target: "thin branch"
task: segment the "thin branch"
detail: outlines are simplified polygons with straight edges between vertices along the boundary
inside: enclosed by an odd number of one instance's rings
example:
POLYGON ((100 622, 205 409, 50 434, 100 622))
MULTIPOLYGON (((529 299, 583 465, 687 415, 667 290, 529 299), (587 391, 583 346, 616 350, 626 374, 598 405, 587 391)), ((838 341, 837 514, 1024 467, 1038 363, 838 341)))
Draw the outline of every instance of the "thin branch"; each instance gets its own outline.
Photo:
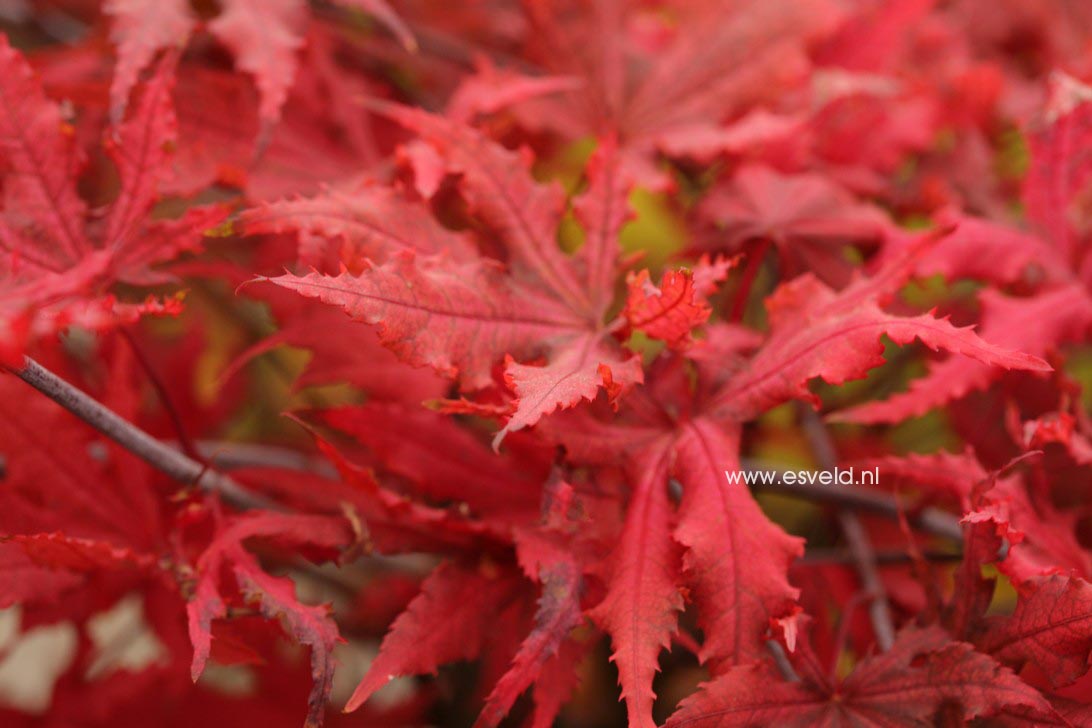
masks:
MULTIPOLYGON (((839 522, 854 561, 863 586, 871 598, 869 613, 878 646, 883 652, 888 650, 894 645, 895 631, 889 603, 878 571, 876 557, 868 536, 857 514, 849 509, 842 509, 839 513, 839 522)), ((804 405, 799 408, 802 424, 813 451, 820 465, 827 470, 833 470, 837 463, 837 455, 832 438, 813 409, 804 405)))
POLYGON ((785 651, 781 644, 775 640, 768 640, 766 644, 782 677, 789 682, 799 682, 802 680, 796 672, 785 651))
MULTIPOLYGON (((802 557, 793 563, 805 565, 845 564, 854 564, 854 555, 849 550, 841 548, 809 548, 802 557)), ((884 565, 901 565, 917 563, 914 555, 905 551, 891 550, 877 550, 874 555, 877 564, 884 565)), ((962 553, 955 551, 925 551, 920 553, 921 561, 928 563, 956 563, 962 559, 962 553)))
POLYGON ((839 514, 839 522, 851 552, 864 589, 871 597, 869 613, 878 645, 883 652, 888 650, 894 645, 895 631, 887 596, 878 572, 876 557, 866 533, 856 513, 843 509, 839 514))
POLYGON ((197 440, 194 444, 201 457, 209 461, 221 470, 228 471, 243 468, 276 468, 304 472, 332 479, 339 478, 336 468, 325 458, 295 449, 273 445, 217 440, 197 440))
POLYGON ((208 467, 146 433, 91 397, 27 357, 23 369, 8 368, 11 372, 98 431, 173 479, 185 484, 195 486, 206 492, 216 492, 226 501, 236 507, 247 509, 279 509, 278 505, 266 498, 248 491, 231 478, 208 467))
POLYGON ((828 667, 828 673, 832 678, 836 676, 839 661, 846 648, 855 612, 868 596, 862 592, 857 592, 849 597, 841 607, 839 615, 828 667))

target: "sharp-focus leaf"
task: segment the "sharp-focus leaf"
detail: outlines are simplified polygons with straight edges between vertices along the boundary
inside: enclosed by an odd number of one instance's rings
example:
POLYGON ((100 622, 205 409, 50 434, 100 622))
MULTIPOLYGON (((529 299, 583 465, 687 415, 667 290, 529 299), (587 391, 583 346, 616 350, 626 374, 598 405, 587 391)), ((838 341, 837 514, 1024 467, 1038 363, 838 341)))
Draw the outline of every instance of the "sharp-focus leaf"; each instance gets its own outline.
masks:
POLYGON ((744 420, 789 399, 814 399, 805 385, 816 377, 834 385, 863 377, 868 370, 884 363, 881 337, 885 335, 900 345, 919 340, 932 350, 945 350, 995 367, 1049 372, 1050 367, 1038 357, 984 341, 968 327, 960 328, 930 314, 908 317, 889 314, 880 307, 880 301, 891 296, 908 274, 914 255, 909 255, 868 278, 860 278, 837 294, 808 274, 782 286, 767 303, 771 319, 771 333, 744 371, 734 376, 717 397, 713 407, 718 411, 744 420))
POLYGON ((355 277, 347 272, 334 277, 312 273, 302 277, 287 275, 270 280, 276 284, 345 309, 356 320, 379 325, 380 339, 410 364, 431 366, 447 376, 456 377, 466 389, 480 389, 490 383, 492 367, 506 354, 530 357, 541 351, 545 341, 568 334, 581 324, 572 314, 549 300, 526 291, 514 291, 494 266, 478 262, 462 263, 446 260, 419 259, 405 251, 355 277))

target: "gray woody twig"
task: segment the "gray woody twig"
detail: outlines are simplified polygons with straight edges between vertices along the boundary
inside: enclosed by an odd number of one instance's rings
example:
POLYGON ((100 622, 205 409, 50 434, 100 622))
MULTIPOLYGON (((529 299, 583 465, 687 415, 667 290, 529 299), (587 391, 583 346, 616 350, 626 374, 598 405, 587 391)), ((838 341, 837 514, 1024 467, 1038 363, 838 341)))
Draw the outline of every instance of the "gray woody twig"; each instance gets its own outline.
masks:
MULTIPOLYGON (((883 651, 889 650, 894 643, 895 631, 889 603, 878 571, 875 553, 857 513, 843 508, 838 514, 839 522, 863 586, 870 596, 869 612, 878 647, 883 651)), ((830 435, 814 410, 804 405, 799 410, 805 434, 820 465, 828 470, 833 470, 837 463, 837 454, 830 435)))
POLYGON ((9 368, 12 373, 97 430, 166 475, 179 482, 197 487, 206 492, 216 492, 227 502, 239 508, 250 509, 256 508, 277 509, 277 504, 244 488, 233 479, 208 467, 146 433, 105 406, 28 357, 22 369, 9 368))

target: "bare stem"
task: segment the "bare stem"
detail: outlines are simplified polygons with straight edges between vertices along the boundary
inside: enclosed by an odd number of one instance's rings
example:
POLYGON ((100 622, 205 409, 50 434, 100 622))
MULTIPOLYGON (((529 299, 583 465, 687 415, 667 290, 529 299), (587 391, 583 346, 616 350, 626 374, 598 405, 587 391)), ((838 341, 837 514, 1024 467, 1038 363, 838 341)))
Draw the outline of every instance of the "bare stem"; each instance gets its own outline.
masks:
POLYGON ((839 521, 863 585, 864 589, 871 597, 869 612, 878 645, 883 652, 888 650, 894 645, 895 631, 886 594, 878 573, 876 557, 867 535, 856 513, 843 509, 839 514, 839 521))
MULTIPOLYGON (((806 565, 849 564, 856 563, 853 555, 848 549, 838 548, 816 548, 807 550, 795 563, 806 565)), ((918 563, 913 555, 904 551, 894 550, 876 550, 875 554, 876 564, 881 565, 902 565, 918 563)), ((919 554, 921 562, 930 563, 955 563, 961 561, 963 554, 958 551, 926 551, 919 554)))
POLYGON ((277 509, 277 504, 259 495, 249 492, 230 477, 215 471, 151 436, 94 399, 45 368, 27 356, 23 369, 8 368, 12 373, 112 440, 176 481, 197 487, 206 492, 216 492, 226 501, 236 507, 248 509, 260 508, 277 509))
MULTIPOLYGON (((889 650, 894 643, 895 631, 889 603, 878 571, 876 556, 867 534, 856 512, 843 508, 839 513, 839 522, 863 586, 870 597, 869 612, 878 647, 883 651, 889 650)), ((830 471, 837 465, 837 454, 831 436, 814 410, 804 405, 799 408, 802 424, 813 451, 820 465, 830 471)))
POLYGON ((781 644, 775 640, 768 640, 766 644, 782 677, 789 682, 800 682, 801 679, 796 672, 785 651, 781 644))
POLYGON ((337 470, 329 461, 321 457, 289 448, 272 445, 214 440, 196 440, 194 445, 201 458, 209 461, 224 472, 242 468, 276 468, 304 472, 332 479, 338 479, 337 470))

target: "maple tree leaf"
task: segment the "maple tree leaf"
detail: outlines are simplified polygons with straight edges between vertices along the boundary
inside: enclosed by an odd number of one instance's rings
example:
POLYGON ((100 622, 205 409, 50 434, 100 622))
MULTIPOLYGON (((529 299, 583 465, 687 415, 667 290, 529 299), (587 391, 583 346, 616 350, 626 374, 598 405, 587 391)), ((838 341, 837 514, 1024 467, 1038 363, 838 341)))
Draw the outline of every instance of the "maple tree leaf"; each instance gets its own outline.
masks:
MULTIPOLYGON (((360 243, 366 269, 359 273, 285 275, 269 281, 345 309, 354 319, 379 325, 380 340, 410 363, 430 366, 459 381, 464 390, 480 390, 491 384, 494 364, 505 361, 504 380, 516 395, 513 412, 495 440, 496 446, 506 434, 532 426, 546 414, 594 398, 601 387, 614 397, 642 379, 640 364, 609 336, 610 327, 600 323, 609 301, 618 253, 617 234, 627 215, 624 197, 630 183, 614 165, 614 146, 608 139, 590 165, 590 187, 576 206, 589 226, 589 241, 575 258, 567 257, 553 241, 563 213, 564 197, 557 185, 539 185, 528 174, 524 160, 468 128, 415 110, 384 106, 384 112, 419 133, 435 148, 451 170, 461 174, 461 188, 468 203, 500 236, 511 256, 508 272, 494 259, 471 254, 460 239, 434 225, 381 225, 395 232, 376 235, 377 223, 367 222, 368 237, 360 243), (545 356, 543 365, 524 363, 545 356)), ((334 197, 278 203, 244 218, 251 231, 290 230, 340 237, 350 231, 345 218, 372 220, 385 208, 408 209, 408 204, 364 189, 352 205, 342 196, 335 216, 328 211, 334 197)))
POLYGON ((672 349, 684 349, 690 344, 692 330, 705 322, 711 313, 709 306, 697 296, 693 274, 687 271, 665 271, 660 287, 651 284, 647 270, 643 270, 635 275, 631 273, 627 278, 628 292, 624 314, 630 325, 655 339, 664 340, 672 349))
MULTIPOLYGON (((4 106, 0 121, 0 140, 8 167, 15 173, 5 185, 3 240, 6 259, 18 251, 35 272, 75 265, 90 246, 84 235, 82 222, 88 208, 77 193, 73 177, 83 160, 70 134, 64 134, 66 125, 57 106, 47 100, 25 59, 9 45, 5 35, 0 40, 0 61, 4 69, 4 106), (39 245, 32 247, 28 236, 35 233, 51 239, 55 248, 39 245), (26 227, 33 226, 37 231, 20 231, 16 226, 21 217, 26 227)), ((11 278, 17 269, 9 261, 3 270, 11 278)))
POLYGON ((561 407, 569 406, 583 400, 592 400, 602 387, 613 400, 631 384, 640 382, 643 376, 640 364, 636 357, 621 353, 600 343, 593 335, 565 342, 567 347, 542 366, 516 364, 510 357, 506 360, 505 381, 518 397, 517 408, 494 438, 495 449, 506 434, 533 425, 542 417, 561 407))
POLYGON ((311 670, 314 683, 308 702, 307 727, 320 726, 333 678, 333 648, 341 638, 327 607, 314 607, 297 602, 293 581, 285 578, 271 576, 263 570, 255 557, 244 549, 242 544, 245 539, 262 536, 330 547, 340 547, 349 543, 348 526, 343 520, 324 517, 262 513, 249 516, 241 516, 218 533, 196 563, 198 578, 193 597, 187 604, 190 636, 194 646, 191 674, 195 682, 203 671, 210 654, 212 620, 227 616, 226 604, 220 594, 220 571, 229 567, 241 593, 250 602, 255 603, 266 618, 280 620, 287 631, 311 648, 311 670))
MULTIPOLYGON (((220 13, 207 24, 207 30, 232 52, 237 70, 253 75, 262 100, 258 111, 263 126, 258 145, 263 147, 279 118, 298 70, 298 53, 305 43, 305 24, 309 17, 309 6, 302 0, 278 0, 263 3, 252 0, 219 0, 220 13)), ((115 122, 122 118, 131 92, 141 71, 148 66, 160 51, 174 47, 185 48, 198 20, 188 0, 108 0, 102 10, 113 18, 110 34, 118 49, 118 61, 110 91, 110 112, 115 122)), ((411 31, 385 0, 337 0, 338 5, 357 8, 374 16, 393 31, 407 49, 416 49, 416 41, 411 31)))
MULTIPOLYGON (((372 470, 353 461, 317 432, 314 427, 297 418, 292 418, 310 432, 319 450, 335 468, 342 482, 319 478, 315 485, 320 491, 316 500, 309 507, 329 512, 343 511, 346 503, 352 506, 354 517, 359 518, 364 550, 377 550, 383 553, 403 553, 468 548, 506 538, 510 525, 500 522, 471 520, 459 513, 423 504, 379 482, 372 470)), ((351 433, 358 432, 349 419, 341 424, 351 433)), ((298 488, 298 481, 288 480, 288 489, 298 488)))
POLYGON ((854 243, 863 247, 874 247, 883 239, 890 223, 879 209, 859 202, 850 194, 825 177, 813 174, 785 175, 765 166, 752 164, 737 170, 726 187, 716 189, 701 202, 701 213, 717 225, 719 234, 715 240, 734 250, 749 240, 761 239, 773 242, 792 271, 809 270, 827 281, 838 283, 845 279, 850 267, 842 253, 846 243, 854 243))
POLYGON ((530 77, 504 69, 497 69, 486 56, 475 59, 478 66, 475 74, 464 80, 452 95, 445 110, 445 117, 469 123, 478 115, 495 113, 505 108, 539 96, 578 88, 581 84, 580 78, 561 76, 530 77))
MULTIPOLYGON (((1025 300, 1011 298, 989 290, 981 292, 982 316, 981 334, 987 341, 1035 356, 1045 357, 1053 347, 1065 341, 1079 340, 1092 322, 1092 301, 1082 286, 1070 284, 1025 300)), ((960 357, 954 357, 931 365, 927 375, 912 382, 906 392, 897 394, 885 401, 868 403, 836 413, 834 419, 864 423, 893 422, 916 416, 984 387, 1001 375, 999 370, 984 363, 960 357)))
POLYGON ((629 203, 629 194, 636 182, 619 156, 618 142, 614 136, 605 136, 588 161, 586 169, 588 184, 584 193, 572 201, 573 212, 584 228, 585 240, 577 255, 585 274, 586 290, 591 300, 592 310, 599 318, 604 315, 612 302, 621 251, 619 236, 625 224, 635 217, 629 203))
POLYGON ((423 582, 421 592, 395 621, 380 647, 380 653, 346 705, 346 711, 356 710, 377 690, 397 675, 432 673, 441 663, 476 657, 481 649, 497 612, 512 598, 514 584, 511 578, 453 564, 442 564, 423 582))
POLYGON ((700 122, 680 128, 658 143, 663 153, 671 157, 690 159, 704 163, 711 163, 723 154, 745 157, 764 155, 755 151, 786 145, 806 132, 806 121, 805 116, 773 113, 762 108, 756 108, 724 126, 719 127, 700 122))
POLYGON ((368 159, 376 153, 367 135, 369 126, 363 116, 344 114, 333 120, 327 112, 327 99, 334 98, 344 107, 361 90, 336 69, 331 70, 319 48, 306 47, 296 81, 275 127, 270 126, 266 147, 256 149, 257 136, 263 129, 258 113, 261 100, 250 90, 251 80, 221 68, 196 63, 186 54, 182 59, 176 94, 180 133, 175 165, 176 175, 164 191, 181 196, 192 196, 216 185, 245 191, 247 198, 255 201, 316 192, 324 186, 359 178, 363 167, 360 158, 368 159))
POLYGON ((570 519, 569 508, 575 504, 572 487, 565 483, 555 483, 546 489, 557 497, 545 496, 541 523, 524 522, 512 532, 519 561, 526 576, 541 586, 532 626, 517 648, 513 635, 506 635, 497 624, 526 609, 532 599, 525 581, 507 567, 492 563, 443 563, 425 582, 420 593, 394 622, 383 643, 379 655, 345 710, 354 710, 394 675, 433 672, 444 662, 481 656, 492 687, 477 720, 477 725, 496 725, 506 716, 521 693, 534 685, 535 725, 549 725, 574 684, 567 671, 584 649, 567 637, 582 621, 583 567, 567 542, 578 524, 570 519), (477 600, 484 598, 489 608, 479 614, 464 589, 472 590, 477 600))
POLYGON ((972 495, 975 487, 988 479, 990 473, 970 452, 954 453, 942 452, 927 454, 911 454, 864 459, 857 462, 862 468, 879 467, 897 484, 912 484, 937 494, 956 499, 964 512, 972 509, 972 495))
MULTIPOLYGON (((163 61, 155 77, 146 85, 137 110, 116 130, 117 141, 107 146, 120 174, 120 191, 109 207, 105 228, 96 244, 88 234, 87 205, 77 194, 76 177, 83 160, 55 104, 46 98, 25 59, 0 37, 0 63, 4 69, 5 98, 12 99, 0 111, 0 147, 11 170, 5 187, 4 218, 0 222, 0 248, 5 256, 0 268, 0 301, 5 333, 18 328, 10 323, 30 315, 26 328, 40 335, 74 322, 99 327, 140 314, 140 307, 127 311, 108 298, 81 299, 115 280, 144 283, 156 280, 147 267, 199 247, 203 232, 221 222, 226 212, 218 206, 192 207, 178 220, 149 220, 158 180, 165 174, 166 152, 174 137, 175 123, 170 99, 173 71, 170 59, 163 61)), ((19 343, 5 337, 3 349, 19 352, 19 343)))
POLYGON ((739 433, 707 421, 695 420, 685 429, 676 445, 678 476, 684 490, 674 537, 686 547, 683 564, 699 614, 699 622, 705 635, 699 655, 703 663, 710 663, 715 675, 720 664, 739 665, 765 656, 765 637, 756 627, 790 612, 800 593, 787 582, 787 566, 804 552, 800 540, 790 536, 768 520, 750 494, 728 480, 724 472, 738 470, 739 433))
MULTIPOLYGON (((954 454, 939 453, 926 456, 889 457, 860 463, 865 467, 879 467, 899 482, 916 486, 927 493, 958 502, 965 524, 971 532, 985 535, 992 529, 992 537, 1003 538, 1007 544, 1003 559, 989 559, 997 562, 997 568, 1017 584, 1051 573, 1056 566, 1086 576, 1092 567, 1075 537, 1073 518, 1037 498, 1020 477, 988 471, 971 453, 954 454)), ((973 551, 966 554, 968 560, 976 558, 973 551)))
POLYGON ((582 15, 566 12, 566 2, 550 2, 530 7, 530 19, 535 30, 532 54, 550 72, 587 79, 582 86, 569 94, 526 100, 512 108, 518 119, 531 129, 553 129, 569 139, 586 133, 618 135, 627 166, 651 187, 670 187, 670 181, 648 158, 659 149, 693 148, 696 134, 713 139, 720 122, 759 100, 772 89, 790 85, 804 74, 807 64, 802 51, 809 39, 821 36, 837 22, 837 8, 823 4, 802 6, 785 3, 750 3, 729 7, 707 2, 679 8, 678 26, 685 30, 649 44, 626 25, 645 21, 634 6, 621 5, 582 15), (656 60, 648 64, 627 64, 631 54, 656 60), (663 42, 673 38, 689 37, 688 42, 663 42))
POLYGON ((482 388, 490 383, 493 363, 505 353, 537 352, 542 341, 564 335, 581 324, 571 313, 548 298, 525 290, 513 290, 496 266, 483 262, 454 263, 443 260, 420 260, 408 250, 358 276, 343 273, 335 277, 314 273, 301 277, 283 276, 271 282, 346 309, 350 316, 367 323, 380 324, 379 338, 401 357, 417 365, 428 365, 449 376, 458 375, 466 388, 482 388), (509 313, 523 309, 523 314, 509 313))
POLYGON ((267 137, 270 126, 278 120, 297 70, 297 52, 304 43, 301 27, 306 18, 307 6, 303 0, 275 0, 264 2, 253 0, 221 0, 223 10, 208 26, 210 32, 233 53, 237 68, 253 75, 261 97, 259 115, 266 130, 259 137, 267 137))
POLYGON ((410 481, 415 493, 432 501, 443 503, 457 501, 466 505, 472 512, 492 515, 537 513, 541 473, 531 469, 529 463, 498 455, 447 417, 415 406, 374 402, 358 407, 324 410, 322 420, 369 448, 377 465, 410 481), (428 433, 428 444, 413 436, 428 433))
MULTIPOLYGON (((1002 285, 1034 280, 1046 286, 1063 286, 1073 278, 1069 267, 1054 246, 1039 236, 982 219, 972 217, 950 210, 943 210, 937 217, 938 227, 954 227, 929 255, 922 257, 916 266, 916 275, 923 278, 939 274, 950 282, 970 278, 993 282, 1002 285)), ((914 236, 902 234, 888 234, 880 258, 899 257, 907 247, 914 244, 914 236)))
POLYGON ((461 189, 469 205, 481 215, 483 220, 500 234, 512 258, 512 267, 518 272, 527 272, 535 287, 552 294, 578 312, 585 312, 589 304, 589 290, 580 285, 575 265, 553 241, 565 204, 564 193, 558 184, 538 184, 529 173, 529 158, 490 141, 470 127, 406 107, 382 106, 383 113, 418 134, 436 149, 445 162, 449 171, 461 174, 461 189))
POLYGON ((533 695, 535 706, 531 724, 534 728, 548 728, 553 725, 564 704, 568 701, 579 684, 579 667, 589 648, 588 644, 569 641, 562 645, 556 657, 545 663, 536 681, 533 695))
MULTIPOLYGON (((598 427, 593 433, 569 419, 556 423, 571 454, 583 458, 575 443, 590 444, 593 451, 623 453, 640 465, 654 453, 663 460, 658 467, 636 468, 632 480, 635 490, 627 510, 626 525, 633 541, 620 540, 608 572, 608 597, 591 612, 612 635, 616 660, 629 660, 618 668, 631 720, 648 722, 653 695, 650 689, 656 655, 663 644, 653 639, 661 634, 648 626, 674 625, 678 585, 686 584, 699 608, 698 620, 707 637, 698 655, 715 670, 750 661, 763 654, 768 620, 791 612, 797 595, 785 576, 788 565, 800 552, 800 544, 765 519, 750 494, 741 492, 724 477, 738 459, 738 429, 702 418, 679 423, 642 414, 642 423, 627 427, 616 441, 601 441, 598 427), (677 547, 650 529, 664 527, 661 500, 645 506, 639 498, 657 497, 668 488, 668 474, 676 476, 684 490, 676 525, 667 524, 668 532, 684 547, 682 563, 676 562, 677 547), (658 586, 643 591, 626 580, 638 578, 657 580, 658 586), (658 552, 650 564, 645 548, 663 549, 672 559, 658 552), (725 598, 734 608, 722 611, 725 598), (647 544, 654 532, 657 540, 647 544), (643 540, 635 533, 644 530, 643 540)), ((637 409, 644 412, 657 406, 650 403, 637 409)), ((642 399, 637 393, 628 402, 642 399)))
POLYGON ((348 188, 331 188, 311 198, 285 199, 244 210, 239 218, 243 233, 248 235, 268 233, 296 233, 300 241, 299 259, 302 264, 326 271, 331 247, 338 263, 357 269, 366 261, 382 263, 400 250, 412 250, 424 254, 447 253, 454 261, 468 261, 474 258, 474 248, 467 236, 450 231, 435 221, 424 206, 407 199, 390 188, 372 182, 356 184, 348 188))
MULTIPOLYGON (((376 332, 354 322, 337 309, 302 297, 284 289, 268 287, 254 293, 254 297, 267 303, 279 326, 276 332, 260 340, 238 353, 219 375, 221 383, 225 386, 240 375, 253 361, 283 346, 307 349, 311 356, 306 368, 292 383, 296 389, 343 383, 368 391, 373 398, 395 401, 419 402, 440 397, 448 391, 447 382, 431 369, 410 370, 387 348, 381 344, 376 332)), ((219 273, 240 286, 252 276, 245 268, 234 268, 219 273)))
POLYGON ((663 447, 651 450, 634 466, 639 474, 628 510, 625 526, 608 566, 606 597, 588 615, 613 637, 614 651, 611 658, 617 667, 630 726, 652 726, 653 678, 657 670, 657 654, 668 645, 684 602, 679 589, 680 555, 678 546, 671 537, 671 512, 666 485, 669 453, 663 447))
POLYGON ((563 642, 571 630, 582 622, 582 615, 579 602, 581 581, 577 564, 562 561, 541 568, 542 591, 535 617, 535 626, 521 645, 508 672, 500 678, 487 698, 475 725, 481 727, 498 725, 522 692, 537 681, 547 662, 557 657, 563 642))
POLYGON ((1053 76, 1043 127, 1031 137, 1032 164, 1024 181, 1023 198, 1030 219, 1042 229, 1064 259, 1072 261, 1077 253, 1078 240, 1071 222, 1070 206, 1092 173, 1092 168, 1083 156, 1074 152, 1088 134, 1090 128, 1089 115, 1092 110, 1092 89, 1064 73, 1053 76))
POLYGON ((571 484, 561 479, 555 469, 543 485, 541 516, 537 523, 518 526, 513 533, 517 561, 526 576, 541 587, 532 626, 518 648, 506 672, 497 679, 478 718, 479 725, 495 725, 509 712, 520 694, 533 684, 534 712, 531 718, 532 725, 545 727, 554 723, 562 705, 575 690, 578 679, 573 670, 590 646, 589 641, 575 636, 573 631, 584 624, 582 602, 586 589, 584 573, 589 567, 588 555, 603 546, 594 536, 588 537, 579 533, 587 515, 582 509, 588 505, 571 484))
POLYGON ((306 305, 278 310, 281 326, 278 331, 241 352, 221 374, 221 380, 226 382, 257 358, 284 345, 308 350, 312 356, 306 369, 293 383, 296 388, 346 383, 367 391, 375 398, 419 402, 439 397, 447 391, 446 383, 430 370, 408 370, 391 351, 380 344, 375 332, 366 330, 346 318, 340 311, 324 306, 316 305, 297 297, 297 301, 306 305))
POLYGON ((1074 461, 1083 465, 1092 462, 1092 443, 1088 438, 1086 421, 1078 410, 1075 414, 1066 411, 1064 407, 1060 407, 1058 412, 1052 412, 1030 421, 1023 422, 1022 443, 1026 448, 1042 448, 1050 444, 1056 443, 1062 446, 1074 461))
POLYGON ((909 275, 920 248, 867 278, 861 277, 837 293, 808 274, 782 285, 767 302, 771 325, 770 333, 745 370, 735 375, 716 396, 710 408, 719 415, 745 420, 789 399, 815 400, 805 384, 816 376, 833 385, 863 376, 870 369, 883 363, 881 333, 902 345, 917 339, 933 350, 944 349, 992 366, 1049 372, 1050 366, 1035 356, 981 340, 970 328, 958 328, 929 314, 912 317, 892 316, 881 309, 879 304, 892 296, 909 275))
POLYGON ((679 726, 744 726, 756 723, 790 726, 831 726, 932 725, 936 714, 950 704, 960 720, 991 716, 1009 707, 1028 708, 1038 715, 1053 716, 1053 709, 1041 695, 1009 670, 966 643, 952 642, 940 628, 909 628, 904 629, 889 652, 862 660, 848 677, 834 684, 818 668, 809 646, 801 644, 790 659, 800 672, 800 681, 786 682, 766 663, 735 667, 682 702, 677 712, 665 724, 671 728, 679 726))
POLYGON ((69 537, 59 533, 15 535, 6 538, 5 542, 19 545, 34 564, 47 568, 75 572, 131 566, 139 569, 150 570, 157 564, 153 555, 113 546, 107 542, 69 537))
POLYGON ((0 584, 4 585, 0 593, 0 608, 6 609, 21 604, 34 604, 58 600, 63 595, 81 584, 82 580, 79 574, 43 567, 36 563, 18 544, 2 543, 0 547, 0 584))
POLYGON ((1058 687, 1072 683, 1089 669, 1088 659, 1092 649, 1092 612, 1089 601, 1092 585, 1080 578, 1056 575, 1037 578, 1021 585, 1021 592, 1015 611, 1008 617, 989 617, 976 643, 981 650, 993 655, 1000 661, 1017 669, 1030 662, 1041 668, 1052 686, 1058 687))
POLYGON ((957 586, 946 609, 946 620, 954 636, 961 639, 966 638, 986 612, 993 597, 995 585, 994 579, 983 576, 983 565, 995 562, 1003 557, 1007 534, 1006 526, 991 519, 965 523, 963 537, 964 555, 955 577, 957 586))
POLYGON ((136 85, 140 72, 149 65, 158 51, 175 46, 184 46, 196 20, 187 0, 166 0, 151 2, 147 0, 108 0, 103 6, 103 12, 113 17, 110 38, 118 46, 118 59, 110 89, 111 115, 116 124, 123 117, 132 88, 136 85))

